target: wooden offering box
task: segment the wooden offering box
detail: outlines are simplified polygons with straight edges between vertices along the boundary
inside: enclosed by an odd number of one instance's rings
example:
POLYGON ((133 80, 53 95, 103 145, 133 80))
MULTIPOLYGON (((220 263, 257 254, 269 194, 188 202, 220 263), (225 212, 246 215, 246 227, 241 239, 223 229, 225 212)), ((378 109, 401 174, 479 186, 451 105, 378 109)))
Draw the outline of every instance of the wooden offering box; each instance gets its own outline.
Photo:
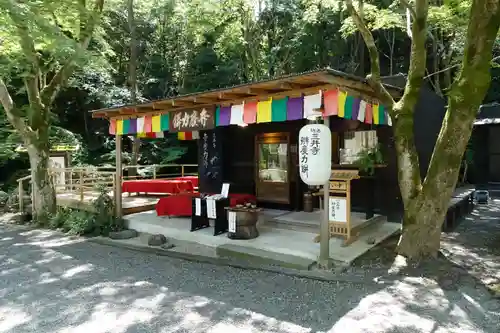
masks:
POLYGON ((259 216, 260 208, 234 207, 226 207, 227 212, 228 226, 228 238, 233 239, 253 239, 259 236, 259 233, 256 226, 259 216))

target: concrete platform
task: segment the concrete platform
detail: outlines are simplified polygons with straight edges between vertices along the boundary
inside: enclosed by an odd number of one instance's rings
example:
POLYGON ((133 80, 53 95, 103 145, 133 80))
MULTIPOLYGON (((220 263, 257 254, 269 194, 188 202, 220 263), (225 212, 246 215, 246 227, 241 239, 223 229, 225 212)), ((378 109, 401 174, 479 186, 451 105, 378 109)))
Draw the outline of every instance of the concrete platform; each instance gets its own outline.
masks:
MULTIPOLYGON (((194 232, 190 232, 190 218, 178 218, 158 217, 154 211, 149 211, 129 215, 124 218, 128 228, 136 230, 141 233, 162 234, 174 242, 190 243, 194 246, 202 246, 214 252, 219 256, 241 257, 264 260, 289 267, 296 266, 307 267, 315 263, 319 254, 319 244, 312 242, 317 233, 280 229, 262 225, 258 227, 260 236, 252 240, 231 240, 224 234, 217 236, 213 236, 213 228, 202 229, 194 232)), ((375 224, 360 236, 358 240, 346 247, 342 247, 343 239, 333 237, 330 241, 330 258, 338 263, 348 264, 385 239, 399 231, 401 224, 385 222, 375 224)))
MULTIPOLYGON (((291 212, 289 211, 274 211, 270 212, 265 209, 264 213, 266 216, 265 225, 270 227, 282 229, 315 233, 319 233, 320 227, 320 222, 323 218, 323 210, 316 209, 312 212, 296 211, 291 212)), ((351 225, 353 229, 367 222, 371 223, 379 221, 382 219, 386 222, 386 217, 377 214, 371 219, 367 221, 364 213, 352 212, 351 215, 351 225)))

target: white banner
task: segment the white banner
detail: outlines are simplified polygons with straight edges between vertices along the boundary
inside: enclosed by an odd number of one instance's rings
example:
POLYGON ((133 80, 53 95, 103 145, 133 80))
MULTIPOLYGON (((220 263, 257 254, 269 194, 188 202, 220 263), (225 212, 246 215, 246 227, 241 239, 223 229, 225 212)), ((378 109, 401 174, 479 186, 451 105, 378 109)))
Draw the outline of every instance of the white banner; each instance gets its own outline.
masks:
POLYGON ((207 217, 210 219, 215 219, 217 218, 216 209, 216 200, 207 198, 206 200, 207 206, 207 217))
POLYGON ((329 199, 329 221, 332 222, 336 222, 347 223, 347 198, 331 197, 329 199))
POLYGON ((201 216, 201 199, 199 198, 195 198, 195 215, 197 216, 201 216))
POLYGON ((236 232, 236 212, 229 211, 228 214, 228 225, 229 223, 228 230, 229 232, 234 233, 236 232))

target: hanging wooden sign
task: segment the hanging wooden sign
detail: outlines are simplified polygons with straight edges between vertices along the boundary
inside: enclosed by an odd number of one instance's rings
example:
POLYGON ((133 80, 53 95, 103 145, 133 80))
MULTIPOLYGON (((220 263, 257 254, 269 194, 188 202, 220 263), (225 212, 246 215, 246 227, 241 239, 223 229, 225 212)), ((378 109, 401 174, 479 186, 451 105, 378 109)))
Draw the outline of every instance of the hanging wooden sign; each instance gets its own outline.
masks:
POLYGON ((215 110, 212 106, 207 108, 195 109, 184 110, 178 111, 171 111, 169 114, 169 121, 170 119, 169 128, 169 132, 186 132, 202 130, 207 130, 215 128, 215 110))
POLYGON ((335 180, 337 181, 330 181, 330 190, 333 191, 346 191, 347 189, 347 184, 343 181, 339 181, 335 180))

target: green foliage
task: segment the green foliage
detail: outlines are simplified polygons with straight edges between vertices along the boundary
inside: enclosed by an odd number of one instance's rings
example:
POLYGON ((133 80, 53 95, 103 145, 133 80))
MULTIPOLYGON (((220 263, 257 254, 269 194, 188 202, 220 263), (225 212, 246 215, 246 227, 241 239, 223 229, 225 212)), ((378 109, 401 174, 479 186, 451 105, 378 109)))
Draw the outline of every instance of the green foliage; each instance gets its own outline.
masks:
POLYGON ((380 146, 377 146, 373 148, 367 148, 358 153, 358 158, 354 163, 359 167, 360 171, 371 176, 374 175, 375 170, 376 166, 384 163, 383 155, 381 151, 380 146))
POLYGON ((113 200, 108 194, 108 189, 104 187, 99 189, 100 193, 98 197, 92 202, 92 212, 62 207, 59 207, 56 213, 49 220, 48 227, 55 229, 60 229, 73 235, 102 235, 107 236, 109 232, 123 230, 123 220, 115 217, 113 200))
MULTIPOLYGON (((405 22, 401 13, 399 13, 387 8, 379 8, 376 6, 368 4, 364 4, 364 19, 366 23, 368 28, 373 31, 384 30, 397 29, 401 29, 401 30, 405 28, 405 22)), ((345 38, 352 36, 357 30, 357 29, 351 17, 349 15, 343 22, 341 30, 342 36, 345 38)))
MULTIPOLYGON (((73 211, 71 209, 64 207, 58 207, 58 209, 56 213, 50 218, 48 226, 53 229, 58 229, 60 228, 65 229, 65 225, 66 225, 71 216, 73 211)), ((70 229, 66 229, 67 232, 70 229)))
POLYGON ((109 232, 116 231, 123 229, 123 221, 115 216, 115 208, 113 200, 108 193, 109 189, 105 186, 98 189, 100 194, 92 203, 94 213, 92 214, 91 219, 92 233, 98 235, 103 235, 107 236, 109 232))

